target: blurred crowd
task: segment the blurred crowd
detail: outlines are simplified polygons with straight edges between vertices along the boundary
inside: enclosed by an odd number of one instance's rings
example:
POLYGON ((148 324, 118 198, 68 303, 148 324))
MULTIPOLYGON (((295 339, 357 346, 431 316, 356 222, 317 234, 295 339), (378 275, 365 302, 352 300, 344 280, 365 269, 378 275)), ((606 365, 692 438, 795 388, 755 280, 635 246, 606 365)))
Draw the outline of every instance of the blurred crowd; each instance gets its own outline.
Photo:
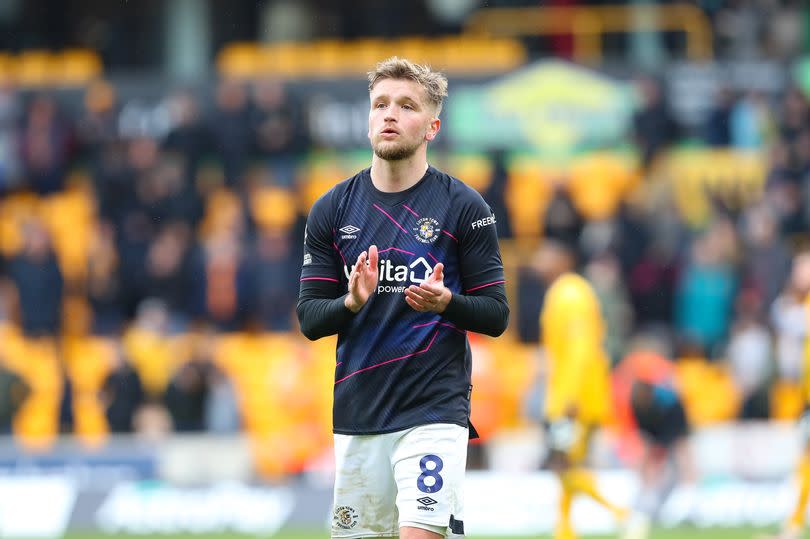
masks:
MULTIPOLYGON (((0 88, 0 430, 34 438, 66 431, 99 437, 108 432, 251 431, 269 436, 295 428, 310 448, 328 443, 332 341, 311 345, 299 337, 294 314, 305 217, 310 204, 324 189, 353 173, 335 154, 312 145, 304 108, 279 80, 240 82, 219 81, 209 102, 186 90, 164 96, 165 136, 155 137, 138 130, 123 131, 116 87, 101 80, 86 87, 80 108, 66 108, 55 95, 0 88)), ((713 419, 792 417, 801 409, 800 381, 808 326, 805 299, 810 288, 810 251, 805 251, 810 220, 810 107, 807 96, 793 86, 779 96, 723 91, 700 128, 687 130, 674 119, 659 81, 642 76, 635 82, 639 100, 626 140, 634 157, 628 179, 608 188, 598 160, 575 178, 566 172, 528 178, 506 148, 477 156, 474 183, 494 210, 503 244, 513 316, 505 341, 524 357, 525 373, 534 372, 529 351, 537 347, 539 314, 545 289, 561 272, 579 270, 592 282, 601 299, 608 325, 608 350, 617 363, 640 337, 654 337, 670 358, 697 358, 727 384, 733 408, 707 413, 713 419), (667 160, 684 142, 719 152, 737 151, 757 154, 766 168, 762 183, 746 196, 719 197, 708 191, 709 213, 697 223, 687 219, 674 197, 678 182, 667 160), (587 195, 611 190, 594 205, 587 195)), ((505 385, 517 417, 492 419, 493 428, 522 421, 518 403, 531 388, 505 385)), ((317 454, 313 449, 291 447, 290 462, 317 454)), ((433 154, 439 166, 453 162, 451 148, 433 154)), ((489 341, 475 338, 484 372, 489 341)))

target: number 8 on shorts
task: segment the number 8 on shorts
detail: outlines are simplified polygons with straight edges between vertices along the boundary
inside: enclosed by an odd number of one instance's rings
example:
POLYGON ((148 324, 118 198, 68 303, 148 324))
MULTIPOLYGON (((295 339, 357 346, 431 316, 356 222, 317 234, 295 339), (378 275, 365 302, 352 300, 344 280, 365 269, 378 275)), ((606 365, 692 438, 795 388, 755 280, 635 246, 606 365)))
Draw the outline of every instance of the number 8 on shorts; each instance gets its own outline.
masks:
POLYGON ((443 485, 443 480, 440 474, 443 468, 443 460, 437 455, 430 454, 424 456, 420 461, 421 474, 417 479, 417 487, 421 492, 428 493, 434 493, 440 491, 443 485))

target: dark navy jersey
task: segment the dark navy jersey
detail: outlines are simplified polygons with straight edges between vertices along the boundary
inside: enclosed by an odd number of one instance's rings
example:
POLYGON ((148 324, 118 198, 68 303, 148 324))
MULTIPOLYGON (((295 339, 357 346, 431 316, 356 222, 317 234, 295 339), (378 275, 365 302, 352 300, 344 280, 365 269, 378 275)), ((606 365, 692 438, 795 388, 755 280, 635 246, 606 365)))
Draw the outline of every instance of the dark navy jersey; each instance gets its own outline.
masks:
POLYGON ((373 187, 369 168, 335 186, 314 204, 307 221, 301 281, 317 280, 335 283, 335 298, 347 293, 350 271, 359 254, 376 244, 379 251, 379 278, 376 292, 337 337, 333 419, 334 431, 341 434, 369 434, 391 432, 429 423, 452 423, 467 427, 470 410, 471 355, 466 332, 435 313, 419 313, 405 303, 405 289, 428 278, 437 262, 444 264, 444 285, 455 294, 465 294, 505 282, 493 213, 477 192, 456 179, 429 166, 425 176, 409 190, 387 194, 373 187))

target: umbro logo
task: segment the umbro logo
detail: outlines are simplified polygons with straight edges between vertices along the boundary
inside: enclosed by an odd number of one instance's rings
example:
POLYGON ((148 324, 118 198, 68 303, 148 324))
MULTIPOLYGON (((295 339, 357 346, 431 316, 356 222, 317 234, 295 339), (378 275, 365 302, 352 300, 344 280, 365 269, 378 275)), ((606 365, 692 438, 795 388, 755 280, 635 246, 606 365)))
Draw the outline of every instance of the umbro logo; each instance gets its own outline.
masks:
POLYGON ((357 237, 356 233, 360 231, 360 228, 356 227, 352 225, 346 225, 338 230, 344 234, 341 235, 341 239, 356 239, 357 237))
POLYGON ((439 502, 431 498, 426 496, 427 497, 422 497, 415 500, 424 506, 430 506, 435 504, 439 502))

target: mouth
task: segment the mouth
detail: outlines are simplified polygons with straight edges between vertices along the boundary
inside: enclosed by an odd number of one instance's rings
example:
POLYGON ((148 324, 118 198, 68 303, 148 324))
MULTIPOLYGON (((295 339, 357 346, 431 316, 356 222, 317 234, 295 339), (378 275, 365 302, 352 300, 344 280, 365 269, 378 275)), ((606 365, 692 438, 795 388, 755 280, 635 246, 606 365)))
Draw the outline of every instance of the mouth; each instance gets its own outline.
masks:
POLYGON ((382 136, 383 135, 398 135, 399 133, 396 129, 392 128, 386 128, 381 131, 382 136))

